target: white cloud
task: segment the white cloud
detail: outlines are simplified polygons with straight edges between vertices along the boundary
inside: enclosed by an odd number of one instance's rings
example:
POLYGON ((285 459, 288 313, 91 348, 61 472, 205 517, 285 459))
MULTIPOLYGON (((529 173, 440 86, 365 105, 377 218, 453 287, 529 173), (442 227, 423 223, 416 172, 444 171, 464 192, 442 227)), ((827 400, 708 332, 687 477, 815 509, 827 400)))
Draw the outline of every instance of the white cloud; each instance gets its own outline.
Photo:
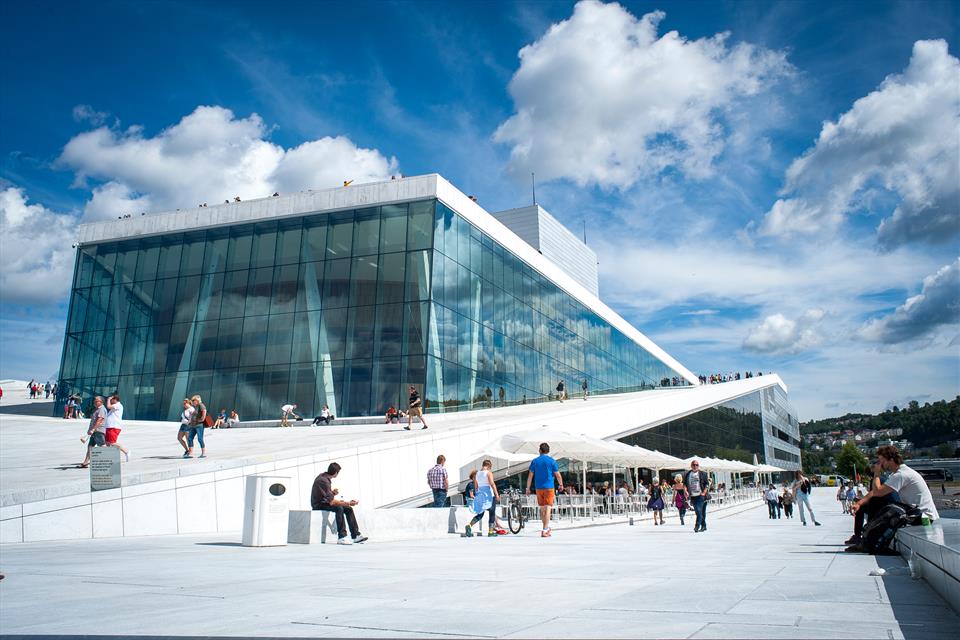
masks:
POLYGON ((888 344, 897 344, 928 336, 938 328, 944 325, 955 325, 960 323, 960 258, 924 279, 921 292, 909 298, 892 313, 881 317, 872 319, 862 325, 857 332, 858 337, 866 341, 888 344))
POLYGON ((766 215, 761 230, 764 234, 788 237, 795 234, 826 234, 839 227, 847 216, 862 211, 884 214, 882 203, 892 196, 897 203, 891 214, 880 222, 876 236, 881 245, 889 249, 913 241, 946 242, 960 231, 960 89, 960 61, 949 54, 945 40, 915 42, 910 62, 904 73, 888 76, 875 91, 860 99, 835 122, 825 122, 815 145, 790 165, 782 195, 766 215))
POLYGON ((810 309, 795 319, 790 319, 779 313, 767 316, 759 325, 753 327, 743 342, 744 349, 751 352, 774 354, 796 354, 817 346, 823 341, 819 331, 819 325, 825 314, 822 309, 810 309))
POLYGON ((73 117, 76 122, 87 122, 95 126, 99 126, 103 124, 110 115, 105 112, 96 111, 92 106, 84 104, 78 104, 73 109, 72 113, 73 117))
POLYGON ((520 175, 534 170, 541 179, 566 178, 580 185, 595 184, 606 187, 628 188, 640 179, 672 168, 698 180, 712 175, 714 162, 725 146, 724 113, 744 99, 758 94, 792 71, 783 54, 744 43, 729 45, 727 33, 690 41, 673 30, 659 37, 658 26, 666 14, 654 11, 638 19, 620 5, 586 0, 578 3, 569 19, 552 26, 542 38, 520 50, 520 67, 508 86, 518 111, 497 129, 494 140, 511 146, 510 170, 520 175))
POLYGON ((55 213, 38 204, 28 204, 24 190, 14 187, 10 187, 0 192, 0 275, 0 299, 5 304, 23 304, 54 305, 62 303, 69 288, 76 253, 72 248, 76 219, 70 215, 55 213))
POLYGON ((140 126, 118 131, 103 127, 77 135, 68 142, 59 161, 76 172, 76 184, 83 185, 90 179, 100 181, 84 211, 86 220, 114 218, 124 213, 194 207, 203 202, 212 204, 238 196, 244 199, 267 196, 276 191, 286 192, 337 186, 350 179, 360 182, 385 179, 397 171, 396 159, 384 157, 378 150, 359 148, 346 137, 324 137, 288 150, 267 140, 267 127, 257 114, 238 119, 230 110, 215 106, 198 106, 195 111, 153 137, 145 136, 140 126))

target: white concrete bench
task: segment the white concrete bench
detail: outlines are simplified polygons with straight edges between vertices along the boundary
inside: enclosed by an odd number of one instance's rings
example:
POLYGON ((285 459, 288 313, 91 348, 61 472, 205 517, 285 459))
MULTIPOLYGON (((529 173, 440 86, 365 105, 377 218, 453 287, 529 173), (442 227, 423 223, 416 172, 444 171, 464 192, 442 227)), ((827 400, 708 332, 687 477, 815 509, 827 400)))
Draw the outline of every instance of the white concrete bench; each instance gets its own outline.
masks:
MULTIPOLYGON (((426 508, 362 509, 355 506, 354 510, 360 532, 372 541, 393 541, 443 538, 452 535, 462 535, 474 514, 464 507, 426 508)), ((324 511, 291 510, 289 514, 288 543, 310 544, 319 543, 335 544, 338 540, 335 513, 324 511)), ((483 520, 475 530, 484 531, 486 515, 483 520)))

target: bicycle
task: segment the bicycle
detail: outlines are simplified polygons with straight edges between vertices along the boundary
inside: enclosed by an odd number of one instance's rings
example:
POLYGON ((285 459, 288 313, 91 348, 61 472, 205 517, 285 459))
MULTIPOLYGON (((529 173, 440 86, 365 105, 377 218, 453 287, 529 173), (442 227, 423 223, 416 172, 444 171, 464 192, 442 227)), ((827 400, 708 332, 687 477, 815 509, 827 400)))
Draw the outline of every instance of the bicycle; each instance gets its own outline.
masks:
POLYGON ((523 506, 521 503, 523 494, 517 488, 511 488, 506 491, 507 503, 507 517, 509 530, 514 534, 519 534, 525 525, 526 519, 523 510, 523 506))

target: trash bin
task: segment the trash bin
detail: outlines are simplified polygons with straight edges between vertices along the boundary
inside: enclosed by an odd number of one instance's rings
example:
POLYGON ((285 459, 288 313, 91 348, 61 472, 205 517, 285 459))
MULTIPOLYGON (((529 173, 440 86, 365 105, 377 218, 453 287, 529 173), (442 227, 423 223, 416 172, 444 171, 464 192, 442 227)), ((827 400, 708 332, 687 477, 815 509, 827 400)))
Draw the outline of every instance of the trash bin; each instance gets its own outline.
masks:
POLYGON ((281 546, 287 544, 288 526, 290 477, 273 475, 247 476, 246 483, 242 546, 281 546))

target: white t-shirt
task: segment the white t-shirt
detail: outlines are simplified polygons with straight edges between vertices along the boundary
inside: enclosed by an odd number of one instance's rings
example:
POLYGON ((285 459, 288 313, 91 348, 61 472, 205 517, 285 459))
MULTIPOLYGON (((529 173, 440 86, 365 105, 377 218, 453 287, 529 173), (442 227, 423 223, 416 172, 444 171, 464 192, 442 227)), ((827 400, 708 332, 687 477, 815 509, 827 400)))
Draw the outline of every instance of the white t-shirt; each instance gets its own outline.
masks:
POLYGON ((107 428, 114 428, 118 429, 122 428, 122 421, 123 407, 121 403, 117 402, 112 405, 112 407, 108 410, 104 425, 107 428))
POLYGON ((883 484, 898 492, 902 502, 917 507, 932 520, 938 519, 939 515, 928 487, 920 474, 905 464, 901 464, 896 472, 891 474, 883 484))
POLYGON ((281 411, 284 413, 289 413, 293 411, 294 407, 292 404, 286 404, 281 407, 281 411))
POLYGON ((195 407, 190 406, 185 408, 181 416, 181 425, 188 425, 194 412, 195 412, 195 407))

